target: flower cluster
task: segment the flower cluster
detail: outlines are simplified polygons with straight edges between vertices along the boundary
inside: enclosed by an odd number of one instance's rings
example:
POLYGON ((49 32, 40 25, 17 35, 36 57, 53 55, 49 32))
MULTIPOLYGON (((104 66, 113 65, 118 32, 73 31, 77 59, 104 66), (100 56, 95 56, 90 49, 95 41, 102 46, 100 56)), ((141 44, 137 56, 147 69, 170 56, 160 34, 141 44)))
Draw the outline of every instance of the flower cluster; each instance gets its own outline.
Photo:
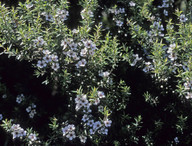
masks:
POLYGON ((185 22, 189 19, 183 14, 181 14, 180 17, 180 22, 184 23, 185 22))
POLYGON ((162 5, 159 5, 158 8, 163 8, 163 14, 166 16, 168 16, 168 11, 170 7, 173 7, 174 0, 163 0, 163 1, 162 5))
POLYGON ((164 28, 162 24, 161 25, 159 21, 154 21, 154 22, 151 26, 152 29, 149 31, 148 32, 149 39, 152 43, 153 41, 156 37, 162 37, 165 35, 163 34, 164 28))
POLYGON ((99 76, 103 77, 104 78, 108 77, 110 74, 108 71, 103 72, 101 69, 99 72, 99 76))
POLYGON ((37 137, 35 133, 31 133, 28 135, 29 143, 31 144, 36 141, 37 141, 37 137))
POLYGON ((55 16, 62 22, 66 21, 68 16, 69 16, 69 12, 65 9, 63 10, 59 9, 58 8, 55 16))
POLYGON ((137 54, 133 54, 134 60, 130 65, 133 66, 135 66, 137 62, 141 60, 142 58, 138 56, 140 55, 137 54))
POLYGON ((63 128, 62 129, 63 136, 68 138, 70 140, 74 140, 72 139, 76 138, 75 131, 75 126, 72 124, 70 124, 68 125, 63 128))
POLYGON ((75 126, 72 124, 70 124, 66 126, 63 128, 62 129, 63 136, 69 139, 70 140, 72 140, 76 138, 76 137, 80 137, 79 138, 82 143, 85 143, 87 139, 87 136, 85 136, 86 133, 89 133, 88 137, 89 135, 90 139, 92 135, 96 134, 97 131, 98 133, 99 134, 108 135, 108 130, 107 128, 111 126, 112 121, 108 119, 105 120, 101 122, 102 121, 95 121, 91 119, 91 116, 84 115, 82 119, 82 122, 83 120, 85 127, 86 125, 86 129, 83 130, 86 131, 84 135, 81 134, 82 135, 77 136, 75 130, 75 126))
MULTIPOLYGON (((99 91, 95 90, 92 92, 96 93, 93 95, 98 97, 93 98, 89 97, 88 98, 86 94, 77 94, 75 99, 75 103, 76 105, 75 109, 82 117, 80 123, 81 127, 83 127, 82 132, 79 132, 82 130, 78 129, 78 132, 75 132, 76 128, 75 129, 75 125, 71 124, 68 125, 63 128, 62 129, 63 136, 64 136, 70 140, 72 140, 77 137, 79 137, 80 141, 83 143, 85 143, 87 139, 87 137, 92 137, 92 135, 97 134, 101 134, 108 135, 108 129, 111 125, 112 121, 110 120, 105 116, 104 120, 97 120, 96 122, 95 117, 92 113, 96 111, 92 111, 92 107, 94 108, 95 104, 96 106, 100 103, 100 99, 106 98, 105 97, 105 95, 103 91, 99 91), (80 135, 76 135, 76 133, 81 133, 80 135)), ((98 111, 95 113, 103 113, 104 111, 104 109, 102 105, 101 105, 99 106, 98 107, 98 111)))
POLYGON ((33 118, 36 113, 36 108, 35 110, 36 106, 33 102, 31 105, 26 108, 26 110, 29 114, 29 117, 32 118, 33 118))
POLYGON ((28 142, 29 145, 33 145, 41 142, 36 140, 38 140, 37 134, 33 133, 32 134, 32 129, 28 129, 26 130, 19 125, 21 124, 12 124, 12 120, 9 121, 5 120, 3 125, 6 126, 6 131, 11 133, 12 134, 12 138, 13 140, 18 139, 22 140, 23 138, 23 140, 28 142))
POLYGON ((76 108, 76 111, 79 111, 82 107, 84 110, 85 111, 86 110, 90 112, 91 112, 90 107, 92 105, 98 105, 100 103, 100 99, 105 98, 105 95, 103 91, 97 91, 97 96, 98 97, 94 98, 87 99, 87 95, 85 95, 87 94, 77 95, 75 99, 76 106, 75 110, 76 108))
POLYGON ((192 90, 192 80, 189 80, 184 83, 185 90, 192 90))
POLYGON ((58 58, 59 57, 55 54, 50 54, 52 53, 48 50, 43 50, 42 53, 43 51, 43 55, 44 55, 42 60, 38 60, 37 65, 37 67, 41 68, 45 68, 48 64, 50 64, 53 70, 56 71, 60 68, 58 61, 59 61, 58 58))
MULTIPOLYGON (((69 139, 70 141, 76 138, 77 137, 75 133, 75 126, 72 124, 70 124, 68 125, 63 128, 62 129, 63 136, 69 139)), ((86 143, 87 137, 84 135, 80 135, 78 136, 80 140, 82 143, 86 143)))
POLYGON ((82 19, 84 19, 88 17, 94 17, 94 15, 92 11, 88 9, 84 9, 81 11, 81 15, 82 19))
POLYGON ((80 135, 79 138, 82 143, 86 143, 87 137, 83 135, 80 135))
POLYGON ((191 93, 192 89, 192 80, 190 80, 188 79, 184 84, 184 88, 186 92, 186 94, 185 98, 188 99, 192 99, 192 91, 191 93))
POLYGON ((75 99, 76 107, 75 106, 76 111, 80 110, 83 106, 84 108, 89 109, 90 105, 87 98, 87 95, 83 94, 84 95, 77 95, 75 99))
POLYGON ((71 58, 76 64, 75 63, 76 68, 85 67, 87 63, 87 59, 94 55, 95 51, 97 48, 94 42, 90 40, 82 40, 81 42, 77 43, 74 42, 73 39, 67 38, 69 39, 65 39, 61 41, 61 45, 63 48, 63 54, 67 57, 71 58))
POLYGON ((187 92, 186 99, 192 99, 192 92, 187 92))
POLYGON ((41 37, 43 36, 39 36, 39 37, 34 40, 33 39, 34 45, 34 47, 42 47, 43 45, 47 45, 46 41, 43 41, 45 40, 41 37))
POLYGON ((90 135, 92 135, 96 134, 97 131, 98 133, 99 134, 108 135, 108 129, 107 128, 111 126, 112 121, 108 119, 107 119, 103 121, 100 121, 88 120, 86 124, 88 126, 90 135))
POLYGON ((152 62, 145 62, 145 67, 143 69, 144 72, 148 72, 154 69, 152 64, 150 63, 152 62))
POLYGON ((43 15, 45 17, 46 21, 53 22, 54 22, 54 19, 52 14, 48 12, 42 12, 41 15, 43 15))
POLYGON ((11 130, 10 128, 13 138, 13 139, 18 138, 24 138, 22 137, 26 136, 27 133, 26 132, 23 128, 21 128, 19 124, 14 124, 11 126, 11 130))
POLYGON ((176 137, 175 136, 174 141, 177 145, 179 142, 179 141, 178 137, 176 137))
MULTIPOLYGON (((96 91, 97 94, 95 95, 98 97, 94 98, 87 98, 87 95, 85 94, 78 94, 75 99, 76 107, 76 111, 82 111, 83 113, 82 120, 81 118, 82 124, 83 124, 85 129, 82 131, 88 131, 84 134, 89 133, 90 136, 96 134, 96 133, 101 134, 107 135, 108 134, 108 130, 107 128, 111 126, 112 121, 107 118, 103 118, 106 120, 101 121, 97 121, 93 120, 96 118, 92 115, 93 112, 91 108, 91 107, 96 105, 96 106, 100 104, 100 99, 106 98, 105 97, 105 95, 103 91, 96 91)), ((103 106, 101 105, 99 106, 98 107, 98 112, 104 113, 103 112, 103 106)), ((85 140, 86 139, 81 140, 82 136, 79 136, 79 137, 81 141, 85 140)))
POLYGON ((109 9, 109 12, 115 15, 116 16, 112 19, 115 21, 116 25, 116 26, 121 27, 122 27, 124 23, 123 21, 124 20, 119 18, 122 18, 118 16, 123 14, 127 15, 125 13, 125 8, 121 8, 117 9, 118 8, 111 8, 113 9, 109 9))
POLYGON ((116 24, 118 27, 122 27, 123 23, 123 21, 117 20, 116 19, 116 24))
POLYGON ((116 15, 120 14, 124 14, 125 12, 125 8, 121 8, 117 9, 118 8, 113 8, 108 10, 110 11, 109 12, 116 15))
POLYGON ((16 102, 20 104, 25 98, 26 97, 22 94, 21 94, 17 96, 16 101, 16 102))
POLYGON ((177 53, 175 52, 176 44, 170 44, 170 45, 167 52, 169 54, 168 58, 169 57, 171 61, 173 61, 177 59, 177 53))

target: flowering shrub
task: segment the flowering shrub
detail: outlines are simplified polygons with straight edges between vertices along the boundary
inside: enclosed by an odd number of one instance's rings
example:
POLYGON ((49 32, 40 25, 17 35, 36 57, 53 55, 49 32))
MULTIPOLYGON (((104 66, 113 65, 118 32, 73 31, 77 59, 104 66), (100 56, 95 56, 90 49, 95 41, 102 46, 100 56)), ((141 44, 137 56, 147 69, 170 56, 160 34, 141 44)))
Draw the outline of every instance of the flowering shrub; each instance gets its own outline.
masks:
MULTIPOLYGON (((77 29, 70 30, 65 23, 67 20, 69 15, 68 8, 68 2, 63 0, 56 4, 41 0, 37 1, 28 1, 24 4, 20 3, 17 9, 12 9, 11 11, 3 6, 0 7, 2 12, 1 19, 2 37, 1 42, 4 49, 4 53, 14 57, 18 60, 26 60, 31 62, 35 69, 35 73, 37 77, 46 75, 47 79, 42 83, 53 85, 53 96, 57 94, 68 96, 69 112, 62 111, 59 118, 63 117, 63 121, 59 123, 54 123, 58 120, 54 118, 53 124, 49 124, 52 129, 55 137, 62 139, 62 141, 70 141, 79 138, 81 143, 85 143, 88 138, 96 140, 98 135, 108 135, 108 128, 112 125, 112 120, 110 120, 110 104, 107 104, 110 99, 110 95, 115 87, 113 84, 113 71, 119 60, 119 46, 116 38, 111 38, 108 33, 105 38, 101 39, 101 25, 93 26, 93 12, 97 5, 96 1, 82 2, 83 9, 81 13, 83 26, 81 26, 77 29), (6 45, 10 45, 7 50, 6 45), (11 37, 11 40, 6 39, 11 37), (88 33, 94 33, 91 35, 88 33)), ((45 137, 41 139, 36 137, 35 133, 26 132, 17 125, 16 131, 17 135, 13 134, 13 139, 18 138, 23 139, 29 144, 33 144, 39 142, 49 144, 55 144, 58 140, 51 138, 44 142, 45 137)), ((38 112, 34 103, 30 103, 26 108, 26 112, 29 113, 29 117, 33 119, 38 112)), ((11 121, 4 121, 3 127, 9 132, 12 126, 16 126, 11 121), (6 125, 9 122, 10 126, 6 125)), ((24 94, 21 94, 16 97, 16 102, 19 104, 26 104, 22 102, 26 100, 24 94)), ((11 130, 12 134, 15 131, 11 130)))
MULTIPOLYGON (((192 45, 191 38, 192 32, 191 13, 188 8, 183 11, 175 10, 174 0, 165 0, 161 3, 155 3, 151 0, 140 1, 120 0, 115 3, 106 4, 96 0, 86 0, 79 2, 82 10, 78 13, 81 17, 80 25, 74 28, 70 28, 70 3, 66 0, 28 0, 24 3, 19 3, 18 7, 14 8, 8 8, 3 5, 0 8, 1 13, 0 16, 0 43, 3 50, 1 54, 15 59, 21 63, 26 61, 32 66, 35 75, 51 92, 51 98, 44 99, 39 95, 16 86, 16 94, 7 88, 5 83, 2 81, 0 93, 2 96, 2 101, 14 107, 11 113, 6 112, 0 113, 1 126, 9 135, 15 143, 33 145, 79 145, 81 144, 96 145, 175 145, 179 144, 184 145, 192 143, 191 137, 186 135, 192 134, 190 121, 191 109, 192 88, 191 69, 192 64, 191 59, 191 49, 192 45), (46 115, 49 119, 49 123, 43 123, 43 127, 37 127, 39 121, 43 120, 46 115), (165 131, 170 133, 167 137, 163 137, 165 131), (50 112, 46 107, 51 107, 50 112)), ((189 1, 188 6, 192 5, 189 1)))
MULTIPOLYGON (((168 0, 163 0, 161 4, 151 3, 154 2, 150 0, 145 2, 135 1, 118 1, 120 2, 119 6, 115 5, 109 12, 113 14, 112 19, 116 24, 118 36, 123 41, 122 36, 129 36, 133 39, 127 45, 129 49, 125 49, 126 54, 123 54, 123 58, 132 66, 139 68, 144 72, 151 76, 158 88, 161 90, 157 97, 154 97, 148 91, 143 94, 145 101, 149 103, 153 106, 157 106, 163 102, 165 107, 163 110, 171 113, 173 112, 177 122, 169 122, 168 125, 174 126, 173 131, 176 131, 175 137, 173 141, 169 140, 164 143, 170 144, 177 143, 186 144, 192 143, 190 137, 185 138, 181 135, 186 135, 187 132, 191 133, 191 130, 187 131, 186 129, 189 125, 186 124, 191 120, 187 120, 190 116, 191 112, 186 109, 191 107, 191 95, 190 91, 191 65, 191 14, 190 10, 191 2, 187 3, 182 2, 181 5, 182 11, 172 8, 175 6, 174 1, 168 0), (164 98, 162 96, 168 97, 169 96, 174 97, 173 101, 168 100, 166 107, 164 101, 160 101, 164 98), (186 110, 185 113, 178 112, 179 106, 180 103, 186 107, 181 110, 186 110), (124 12, 128 11, 133 15, 128 16, 124 12), (184 143, 183 139, 189 142, 184 143), (123 8, 121 4, 126 4, 123 8), (121 21, 121 25, 119 25, 118 21, 121 21), (176 137, 180 135, 180 138, 176 137), (177 139, 182 139, 181 141, 177 139)), ((147 145, 160 144, 161 142, 156 140, 155 136, 157 133, 153 131, 152 133, 149 127, 146 132, 146 135, 142 137, 147 145)), ((159 122, 166 125, 166 119, 163 123, 161 118, 159 122)), ((136 144, 138 139, 133 139, 136 144)), ((153 121, 156 126, 157 121, 153 121)))

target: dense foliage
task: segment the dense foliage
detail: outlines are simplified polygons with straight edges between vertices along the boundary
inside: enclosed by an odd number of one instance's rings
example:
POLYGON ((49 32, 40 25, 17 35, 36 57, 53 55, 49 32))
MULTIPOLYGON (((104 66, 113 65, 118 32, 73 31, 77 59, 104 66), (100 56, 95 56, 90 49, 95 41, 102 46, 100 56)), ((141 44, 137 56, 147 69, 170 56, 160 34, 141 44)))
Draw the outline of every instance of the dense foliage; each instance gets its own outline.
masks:
POLYGON ((112 2, 108 0, 104 2, 100 0, 82 0, 76 3, 65 0, 26 0, 26 2, 21 2, 15 7, 0 6, 0 40, 1 54, 0 59, 1 63, 0 68, 0 121, 3 140, 1 145, 116 145, 192 145, 192 102, 192 27, 192 2, 186 1, 163 0, 162 2, 150 0, 117 0, 112 2))

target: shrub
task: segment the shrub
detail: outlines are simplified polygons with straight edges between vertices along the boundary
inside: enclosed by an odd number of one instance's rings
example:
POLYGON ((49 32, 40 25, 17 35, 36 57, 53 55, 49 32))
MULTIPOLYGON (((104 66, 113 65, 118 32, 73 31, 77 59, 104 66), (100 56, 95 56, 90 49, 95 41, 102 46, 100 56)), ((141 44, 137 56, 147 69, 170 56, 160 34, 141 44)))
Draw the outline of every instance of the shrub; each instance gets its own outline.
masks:
POLYGON ((15 93, 2 80, 0 93, 3 97, 2 102, 14 107, 8 112, 7 106, 0 116, 3 128, 12 138, 14 144, 23 145, 78 145, 83 144, 94 145, 188 145, 192 143, 191 136, 192 132, 190 128, 192 87, 191 70, 191 50, 192 44, 191 40, 192 30, 190 6, 191 2, 181 4, 182 11, 177 10, 172 0, 165 0, 161 3, 156 3, 151 0, 139 1, 120 0, 112 3, 108 1, 86 0, 78 2, 82 9, 80 13, 80 24, 74 28, 70 23, 70 3, 66 0, 55 0, 51 1, 43 0, 28 0, 24 3, 20 3, 16 8, 8 8, 1 4, 0 25, 0 41, 2 49, 2 56, 16 59, 18 63, 32 66, 29 72, 33 71, 38 80, 34 79, 32 81, 42 81, 44 90, 35 89, 36 92, 49 92, 38 94, 26 89, 23 84, 17 84, 14 89, 15 93), (46 120, 38 127, 38 122, 47 116, 50 121, 46 120), (50 96, 47 100, 46 95, 50 96))

